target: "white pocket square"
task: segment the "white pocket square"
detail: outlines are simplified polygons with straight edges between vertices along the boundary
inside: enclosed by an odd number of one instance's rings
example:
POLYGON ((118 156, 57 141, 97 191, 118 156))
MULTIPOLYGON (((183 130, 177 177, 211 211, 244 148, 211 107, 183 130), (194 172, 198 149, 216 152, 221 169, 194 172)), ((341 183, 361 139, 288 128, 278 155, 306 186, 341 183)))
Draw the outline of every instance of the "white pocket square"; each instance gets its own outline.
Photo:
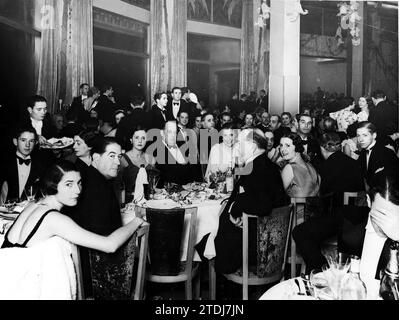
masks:
POLYGON ((376 174, 384 170, 384 167, 380 168, 375 171, 375 175, 376 174))

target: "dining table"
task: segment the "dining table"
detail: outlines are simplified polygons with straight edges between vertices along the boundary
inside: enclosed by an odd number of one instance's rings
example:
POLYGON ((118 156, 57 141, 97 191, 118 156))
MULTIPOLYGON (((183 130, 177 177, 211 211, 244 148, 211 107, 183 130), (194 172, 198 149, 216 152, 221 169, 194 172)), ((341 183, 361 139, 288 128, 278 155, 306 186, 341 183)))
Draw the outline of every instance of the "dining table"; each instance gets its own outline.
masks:
MULTIPOLYGON (((132 202, 126 205, 121 214, 123 223, 126 224, 132 220, 137 214, 136 206, 158 209, 187 208, 197 207, 196 229, 196 237, 195 244, 200 243, 208 235, 202 255, 207 259, 210 260, 216 256, 215 243, 215 238, 217 234, 219 225, 219 217, 227 201, 224 201, 231 195, 220 190, 220 188, 210 189, 206 183, 192 183, 183 186, 180 190, 169 192, 164 189, 157 189, 155 193, 151 199, 138 203, 132 202)), ((184 261, 187 254, 189 231, 190 216, 186 214, 183 227, 182 244, 180 255, 181 261, 184 261)), ((194 256, 194 261, 202 261, 200 254, 196 250, 194 256)))
POLYGON ((5 204, 0 205, 0 246, 1 246, 4 240, 5 235, 8 230, 14 222, 22 210, 26 207, 29 202, 27 201, 23 201, 25 202, 17 203, 11 203, 9 202, 5 204))
MULTIPOLYGON (((297 277, 282 281, 267 290, 258 300, 333 300, 332 296, 325 295, 321 298, 317 299, 313 296, 313 290, 308 280, 304 279, 301 277, 297 277)), ((372 286, 368 286, 367 296, 367 300, 382 300, 378 293, 379 287, 379 280, 374 280, 372 286)))

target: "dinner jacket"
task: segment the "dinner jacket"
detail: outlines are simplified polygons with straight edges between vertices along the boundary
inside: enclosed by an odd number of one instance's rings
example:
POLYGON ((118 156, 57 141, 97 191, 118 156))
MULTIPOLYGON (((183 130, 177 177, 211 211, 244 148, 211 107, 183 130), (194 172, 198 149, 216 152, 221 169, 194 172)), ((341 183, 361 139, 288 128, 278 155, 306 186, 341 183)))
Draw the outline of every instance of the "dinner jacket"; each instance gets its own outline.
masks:
POLYGON ((320 190, 322 194, 333 192, 353 192, 364 191, 365 189, 364 183, 359 165, 355 160, 349 157, 340 151, 337 151, 329 156, 320 166, 321 185, 320 190))
MULTIPOLYGON (((21 198, 19 196, 19 184, 18 167, 16 155, 14 150, 14 153, 7 155, 0 170, 0 188, 6 180, 8 186, 8 190, 7 199, 9 200, 16 199, 26 199, 26 195, 22 192, 21 198)), ((25 188, 38 184, 40 178, 44 173, 46 167, 43 163, 38 157, 31 153, 31 166, 27 182, 26 183, 25 188)))
POLYGON ((97 169, 90 165, 84 172, 84 178, 82 182, 82 192, 78 202, 76 208, 72 214, 72 218, 83 228, 102 235, 108 235, 118 228, 122 226, 121 216, 119 202, 113 187, 113 180, 107 180, 97 169))
POLYGON ((232 204, 230 214, 234 217, 240 217, 244 213, 260 216, 266 216, 270 214, 273 208, 274 208, 284 205, 287 199, 284 188, 280 172, 278 166, 270 161, 266 153, 265 153, 255 158, 253 162, 248 163, 244 169, 252 167, 250 174, 241 176, 235 185, 232 194, 229 199, 226 208, 227 211, 232 204), (245 191, 240 193, 240 189, 245 191))
POLYGON ((376 139, 384 139, 388 135, 398 131, 398 112, 397 107, 391 104, 387 101, 382 101, 376 105, 370 108, 370 112, 369 116, 368 121, 372 123, 376 126, 378 135, 376 139))
MULTIPOLYGON (((163 154, 156 152, 155 158, 157 159, 156 168, 161 172, 160 177, 159 186, 163 186, 167 182, 183 185, 197 180, 197 173, 194 169, 194 166, 188 163, 186 164, 181 164, 177 163, 170 152, 167 147, 163 144, 163 154)), ((177 147, 181 150, 184 147, 177 147)), ((185 155, 182 151, 183 156, 185 155)))
POLYGON ((394 176, 399 174, 399 160, 391 149, 386 148, 385 146, 377 142, 373 148, 369 159, 368 168, 367 165, 367 154, 366 150, 362 150, 357 161, 358 161, 361 171, 363 178, 367 181, 368 186, 372 187, 381 182, 383 182, 385 176, 390 175, 394 175, 394 176))
POLYGON ((151 108, 150 112, 149 110, 149 115, 150 129, 158 129, 163 130, 167 119, 166 115, 166 111, 165 110, 165 115, 166 119, 165 119, 161 110, 157 105, 153 105, 151 108))
MULTIPOLYGON (((173 112, 173 100, 171 99, 169 99, 166 108, 166 118, 168 121, 171 120, 176 120, 178 119, 174 117, 173 112)), ((186 101, 182 99, 180 99, 180 104, 178 113, 182 111, 186 111, 189 113, 189 117, 191 116, 190 111, 188 107, 188 105, 186 101)))

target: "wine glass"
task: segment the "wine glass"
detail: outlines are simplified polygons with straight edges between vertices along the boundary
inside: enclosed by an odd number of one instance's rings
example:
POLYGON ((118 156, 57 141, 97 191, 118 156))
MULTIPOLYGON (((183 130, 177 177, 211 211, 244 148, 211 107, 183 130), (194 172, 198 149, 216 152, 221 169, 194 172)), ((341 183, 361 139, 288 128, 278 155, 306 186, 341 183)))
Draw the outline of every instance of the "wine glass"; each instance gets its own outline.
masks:
POLYGON ((26 186, 24 190, 25 195, 28 201, 31 202, 35 200, 37 191, 37 190, 38 189, 33 186, 26 186))
POLYGON ((326 276, 329 283, 335 299, 340 300, 340 293, 341 283, 344 276, 348 271, 350 267, 350 255, 342 253, 336 253, 338 254, 332 253, 334 254, 326 254, 326 258, 328 262, 328 267, 323 266, 325 270, 323 270, 326 276))
POLYGON ((313 295, 316 299, 321 300, 325 300, 329 295, 330 294, 329 283, 324 273, 323 272, 322 268, 316 268, 311 271, 309 281, 310 279, 310 283, 312 290, 313 288, 313 295))

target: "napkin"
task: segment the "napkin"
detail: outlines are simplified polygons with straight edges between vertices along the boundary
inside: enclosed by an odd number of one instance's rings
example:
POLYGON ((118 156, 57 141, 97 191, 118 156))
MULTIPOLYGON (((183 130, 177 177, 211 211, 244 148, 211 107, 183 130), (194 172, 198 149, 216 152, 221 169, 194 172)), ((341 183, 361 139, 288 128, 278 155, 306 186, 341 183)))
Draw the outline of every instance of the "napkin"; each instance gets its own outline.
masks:
POLYGON ((144 167, 140 167, 140 168, 136 178, 135 184, 134 197, 134 203, 139 203, 144 200, 144 184, 148 184, 148 180, 147 173, 144 167))

